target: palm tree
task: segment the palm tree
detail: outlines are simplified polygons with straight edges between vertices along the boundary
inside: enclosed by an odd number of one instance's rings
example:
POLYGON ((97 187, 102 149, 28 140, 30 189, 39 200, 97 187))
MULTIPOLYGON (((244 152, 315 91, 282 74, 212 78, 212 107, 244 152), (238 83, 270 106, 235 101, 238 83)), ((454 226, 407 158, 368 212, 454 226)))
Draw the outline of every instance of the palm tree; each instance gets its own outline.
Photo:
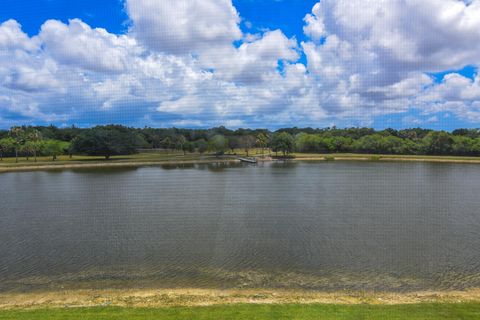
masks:
POLYGON ((31 148, 34 154, 34 161, 37 162, 37 152, 39 148, 42 137, 41 133, 37 130, 32 130, 28 135, 28 139, 31 143, 31 148))
POLYGON ((21 145, 19 149, 20 153, 22 153, 26 159, 26 161, 29 161, 30 156, 33 152, 33 146, 31 142, 29 141, 25 141, 25 143, 21 145))
POLYGON ((261 147, 262 151, 262 156, 264 156, 264 150, 266 146, 267 148, 268 141, 268 137, 263 133, 259 133, 256 138, 256 142, 257 146, 261 147))
POLYGON ((14 147, 15 151, 16 163, 18 163, 18 153, 19 149, 24 141, 24 132, 23 128, 19 127, 12 127, 10 131, 10 135, 14 140, 14 147))

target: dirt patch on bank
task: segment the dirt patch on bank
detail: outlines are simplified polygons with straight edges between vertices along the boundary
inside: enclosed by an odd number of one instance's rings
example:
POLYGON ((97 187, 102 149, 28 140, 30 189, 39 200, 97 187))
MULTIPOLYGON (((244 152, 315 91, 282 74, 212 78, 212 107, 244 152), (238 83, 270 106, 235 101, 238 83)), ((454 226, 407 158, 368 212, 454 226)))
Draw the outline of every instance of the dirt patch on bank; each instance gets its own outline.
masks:
POLYGON ((0 294, 0 309, 13 309, 86 307, 105 306, 134 307, 149 307, 153 308, 179 306, 189 307, 247 303, 256 304, 366 304, 384 305, 430 303, 447 303, 480 302, 480 289, 472 289, 464 291, 426 291, 406 293, 372 292, 326 292, 282 290, 226 290, 204 289, 164 289, 154 290, 83 290, 24 293, 0 294))

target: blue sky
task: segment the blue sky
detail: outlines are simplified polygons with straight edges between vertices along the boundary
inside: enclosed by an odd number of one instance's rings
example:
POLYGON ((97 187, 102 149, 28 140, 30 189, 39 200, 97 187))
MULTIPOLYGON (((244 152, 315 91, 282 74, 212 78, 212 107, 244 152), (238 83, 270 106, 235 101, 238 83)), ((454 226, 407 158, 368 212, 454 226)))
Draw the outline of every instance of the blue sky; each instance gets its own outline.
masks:
MULTIPOLYGON (((49 19, 58 19, 66 22, 70 19, 79 18, 93 27, 102 27, 113 33, 125 33, 128 29, 128 16, 124 9, 124 3, 120 0, 104 0, 100 1, 92 0, 73 1, 61 0, 31 0, 27 1, 11 0, 2 0, 2 8, 0 12, 0 21, 15 19, 21 23, 24 31, 33 36, 37 34, 42 24, 49 19)), ((299 39, 304 39, 303 30, 303 19, 311 10, 317 1, 312 0, 233 0, 234 4, 244 20, 252 23, 254 29, 281 29, 289 37, 295 36, 299 39)), ((246 31, 250 30, 242 23, 242 28, 246 31)))
POLYGON ((76 1, 55 0, 3 0, 0 12, 0 129, 16 124, 43 124, 92 126, 97 124, 116 123, 139 127, 148 126, 205 127, 224 125, 228 127, 267 127, 273 129, 288 126, 369 126, 377 128, 424 127, 449 130, 461 127, 480 128, 480 80, 477 74, 480 56, 480 1, 447 0, 440 2, 434 0, 416 1, 381 0, 370 2, 339 0, 131 0, 76 1))
POLYGON ((113 33, 119 33, 126 32, 127 28, 125 23, 128 19, 127 14, 123 11, 123 2, 115 0, 104 0, 100 1, 88 0, 77 1, 57 0, 30 0, 26 1, 10 0, 2 0, 2 10, 0 10, 0 21, 5 21, 10 19, 14 19, 21 23, 24 31, 32 36, 38 34, 41 26, 46 20, 53 19, 58 19, 66 22, 70 19, 79 18, 93 27, 102 27, 113 33))

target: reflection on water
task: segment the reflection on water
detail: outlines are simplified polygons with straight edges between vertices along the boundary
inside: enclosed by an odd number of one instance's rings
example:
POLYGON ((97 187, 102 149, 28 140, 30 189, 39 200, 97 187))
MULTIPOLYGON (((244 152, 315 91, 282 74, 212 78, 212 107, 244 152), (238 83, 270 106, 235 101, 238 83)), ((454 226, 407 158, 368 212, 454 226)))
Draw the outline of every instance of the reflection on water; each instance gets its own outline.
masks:
POLYGON ((138 168, 89 169, 49 172, 11 173, 0 175, 0 291, 15 288, 27 289, 39 285, 52 286, 68 281, 78 285, 83 281, 103 286, 148 286, 283 287, 321 289, 385 289, 462 288, 480 286, 480 167, 475 165, 404 163, 335 162, 313 163, 278 162, 253 165, 242 164, 186 165, 138 168))

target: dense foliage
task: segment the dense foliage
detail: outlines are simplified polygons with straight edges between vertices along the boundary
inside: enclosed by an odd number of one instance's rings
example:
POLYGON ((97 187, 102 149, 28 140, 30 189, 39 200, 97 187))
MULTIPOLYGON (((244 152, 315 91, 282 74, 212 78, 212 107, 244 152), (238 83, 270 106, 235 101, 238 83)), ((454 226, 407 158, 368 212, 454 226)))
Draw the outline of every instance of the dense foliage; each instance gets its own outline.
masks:
POLYGON ((105 156, 108 160, 109 156, 132 154, 147 149, 161 149, 188 152, 209 152, 219 155, 241 149, 247 152, 253 148, 270 149, 274 152, 285 156, 292 152, 315 153, 348 153, 436 155, 480 156, 480 129, 459 129, 452 132, 436 131, 418 128, 401 130, 388 129, 379 131, 369 128, 326 128, 322 129, 304 128, 291 128, 281 129, 275 132, 263 129, 244 129, 232 130, 222 127, 207 129, 147 128, 130 128, 118 125, 110 125, 84 129, 75 127, 59 128, 54 126, 42 127, 15 127, 7 131, 0 131, 0 156, 22 156, 35 158, 39 155, 50 156, 54 159, 60 154, 80 154, 105 156))
POLYGON ((70 151, 73 153, 84 154, 92 156, 103 156, 107 159, 114 155, 126 155, 136 153, 139 148, 146 145, 146 143, 140 134, 125 127, 121 126, 106 126, 104 127, 96 127, 82 132, 72 140, 70 151))

